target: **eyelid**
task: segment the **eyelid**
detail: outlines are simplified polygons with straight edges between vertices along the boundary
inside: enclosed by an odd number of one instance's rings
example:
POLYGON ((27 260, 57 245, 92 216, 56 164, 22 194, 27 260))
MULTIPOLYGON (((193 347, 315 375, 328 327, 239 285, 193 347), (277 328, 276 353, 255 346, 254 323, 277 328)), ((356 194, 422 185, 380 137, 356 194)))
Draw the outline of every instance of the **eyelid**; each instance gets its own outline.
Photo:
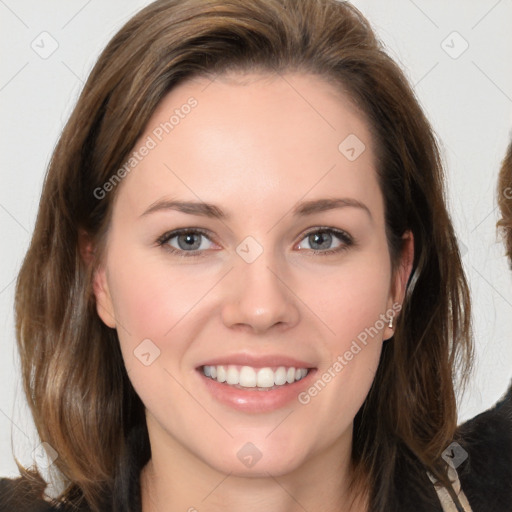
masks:
MULTIPOLYGON (((197 250, 187 251, 174 248, 168 244, 169 240, 183 234, 199 234, 207 238, 211 242, 216 245, 221 245, 216 242, 215 238, 210 231, 203 228, 189 227, 184 228, 180 228, 168 231, 156 239, 156 244, 171 253, 186 257, 198 257, 203 256, 208 251, 204 250, 197 250)), ((215 250, 214 248, 209 250, 215 250)))
POLYGON ((349 245, 355 244, 355 240, 349 233, 344 230, 327 226, 316 226, 307 230, 302 234, 298 241, 300 242, 312 234, 319 232, 326 232, 332 234, 341 240, 344 244, 349 245))
MULTIPOLYGON (((193 227, 186 227, 168 231, 159 237, 156 241, 157 245, 174 254, 185 257, 198 257, 205 256, 207 252, 215 249, 204 250, 206 249, 187 251, 175 248, 168 244, 169 240, 182 234, 199 234, 205 237, 214 244, 221 246, 215 239, 215 237, 208 229, 193 227)), ((322 254, 326 255, 340 252, 347 249, 356 244, 355 239, 348 233, 344 230, 327 226, 313 226, 301 234, 299 239, 294 245, 294 247, 312 234, 319 232, 324 232, 329 233, 338 238, 342 245, 335 248, 323 250, 305 249, 298 249, 304 251, 315 254, 322 254)))
POLYGON ((203 235, 209 238, 211 237, 211 233, 207 230, 202 228, 190 227, 186 227, 184 228, 179 228, 168 231, 163 234, 159 237, 158 236, 157 242, 162 242, 167 241, 175 236, 179 236, 180 234, 191 233, 195 233, 203 235))

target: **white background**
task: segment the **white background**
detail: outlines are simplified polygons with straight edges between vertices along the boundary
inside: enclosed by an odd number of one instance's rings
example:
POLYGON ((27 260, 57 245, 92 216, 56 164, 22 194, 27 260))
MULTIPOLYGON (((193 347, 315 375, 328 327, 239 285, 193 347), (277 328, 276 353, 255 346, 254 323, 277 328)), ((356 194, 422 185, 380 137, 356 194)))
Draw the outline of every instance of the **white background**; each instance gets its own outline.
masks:
MULTIPOLYGON (((463 259, 470 282, 474 307, 474 327, 476 342, 476 365, 469 389, 460 401, 459 421, 469 418, 491 406, 504 392, 512 375, 512 277, 495 231, 497 216, 495 189, 497 172, 511 134, 512 108, 512 0, 359 0, 354 2, 369 19, 392 55, 404 68, 441 141, 448 174, 449 205, 464 255, 463 259)), ((54 146, 85 79, 100 51, 119 28, 140 8, 150 2, 139 0, 57 0, 42 2, 31 0, 0 0, 0 41, 2 52, 0 71, 0 121, 2 129, 0 140, 0 475, 16 475, 11 442, 22 462, 30 463, 30 455, 37 443, 19 381, 14 335, 13 304, 15 279, 33 229, 44 173, 54 146), (58 44, 56 51, 45 60, 30 47, 39 45, 40 52, 50 50, 53 38, 58 44), (41 35, 45 30, 52 36, 41 35)))

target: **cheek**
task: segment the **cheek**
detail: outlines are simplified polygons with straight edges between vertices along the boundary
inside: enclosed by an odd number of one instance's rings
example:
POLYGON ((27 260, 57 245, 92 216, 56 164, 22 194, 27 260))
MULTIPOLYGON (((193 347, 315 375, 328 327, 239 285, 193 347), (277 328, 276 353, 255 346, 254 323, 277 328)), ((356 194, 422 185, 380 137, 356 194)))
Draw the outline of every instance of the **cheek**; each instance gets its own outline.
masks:
POLYGON ((125 366, 132 384, 148 410, 167 410, 172 411, 187 399, 179 383, 179 367, 188 348, 198 329, 198 323, 193 321, 197 306, 215 281, 213 277, 184 266, 174 268, 165 263, 164 259, 153 259, 133 251, 126 257, 120 257, 112 251, 112 261, 120 262, 110 266, 109 280, 116 318, 118 335, 125 366), (173 400, 169 401, 171 395, 173 400))
MULTIPOLYGON (((134 342, 143 338, 151 338, 160 339, 167 336, 182 320, 193 312, 194 308, 216 282, 216 272, 206 271, 198 265, 169 265, 162 253, 150 258, 142 252, 133 251, 129 256, 117 259, 118 263, 111 265, 109 279, 116 318, 131 335, 134 342)), ((113 252, 111 261, 115 261, 115 256, 113 252)))
POLYGON ((329 428, 338 429, 340 424, 352 420, 362 404, 371 386, 378 367, 382 346, 384 330, 386 326, 385 316, 389 305, 391 273, 385 262, 375 259, 370 263, 349 265, 335 272, 325 279, 321 288, 317 286, 316 293, 309 286, 301 292, 305 303, 314 305, 314 311, 316 315, 328 329, 328 333, 322 339, 325 349, 325 359, 318 371, 314 384, 299 398, 299 402, 309 408, 322 418, 321 410, 327 408, 329 417, 334 421, 329 428))
POLYGON ((312 280, 302 287, 301 296, 306 304, 311 304, 314 311, 328 329, 332 336, 327 337, 331 346, 341 350, 361 333, 365 332, 370 329, 382 331, 385 325, 380 317, 388 309, 391 287, 391 277, 390 268, 386 263, 370 257, 370 261, 356 261, 330 273, 317 281, 312 280))

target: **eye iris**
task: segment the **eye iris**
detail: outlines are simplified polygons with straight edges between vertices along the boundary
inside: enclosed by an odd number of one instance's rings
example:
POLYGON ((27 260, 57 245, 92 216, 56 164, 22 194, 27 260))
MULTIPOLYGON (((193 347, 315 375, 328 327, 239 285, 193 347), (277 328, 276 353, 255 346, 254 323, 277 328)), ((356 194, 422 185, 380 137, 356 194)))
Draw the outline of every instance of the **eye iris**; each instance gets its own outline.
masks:
POLYGON ((188 233, 187 234, 179 235, 177 239, 180 249, 186 250, 188 249, 195 250, 199 248, 201 244, 201 234, 188 233))
POLYGON ((328 249, 332 242, 332 235, 326 232, 318 232, 309 236, 309 243, 311 248, 316 250, 321 249, 328 249))

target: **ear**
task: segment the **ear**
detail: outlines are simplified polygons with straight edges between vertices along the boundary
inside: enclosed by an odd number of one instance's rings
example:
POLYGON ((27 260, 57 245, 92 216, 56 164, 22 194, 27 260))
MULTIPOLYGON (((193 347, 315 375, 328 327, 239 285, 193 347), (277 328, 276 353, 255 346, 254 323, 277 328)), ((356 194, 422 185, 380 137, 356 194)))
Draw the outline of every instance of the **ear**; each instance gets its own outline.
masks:
POLYGON ((87 231, 81 228, 80 228, 78 232, 78 243, 79 247, 80 255, 85 264, 88 266, 92 263, 95 253, 93 242, 91 237, 87 231))
MULTIPOLYGON (((108 327, 115 328, 116 324, 115 319, 113 305, 108 285, 105 267, 102 266, 97 268, 93 272, 93 290, 96 300, 96 308, 99 316, 108 327)), ((82 259, 87 267, 93 266, 96 252, 92 238, 88 232, 81 227, 78 232, 78 242, 80 255, 82 259)))
POLYGON ((93 289, 96 300, 96 306, 97 312, 102 321, 109 327, 114 328, 116 327, 116 323, 113 304, 107 280, 106 269, 102 266, 94 270, 93 279, 93 289))
MULTIPOLYGON (((408 280, 411 274, 414 260, 414 237, 411 231, 407 231, 402 238, 403 241, 399 264, 395 272, 394 279, 392 285, 390 297, 388 303, 388 311, 393 311, 393 324, 395 327, 405 297, 408 280)), ((388 339, 394 335, 394 327, 385 326, 384 339, 388 339)))

